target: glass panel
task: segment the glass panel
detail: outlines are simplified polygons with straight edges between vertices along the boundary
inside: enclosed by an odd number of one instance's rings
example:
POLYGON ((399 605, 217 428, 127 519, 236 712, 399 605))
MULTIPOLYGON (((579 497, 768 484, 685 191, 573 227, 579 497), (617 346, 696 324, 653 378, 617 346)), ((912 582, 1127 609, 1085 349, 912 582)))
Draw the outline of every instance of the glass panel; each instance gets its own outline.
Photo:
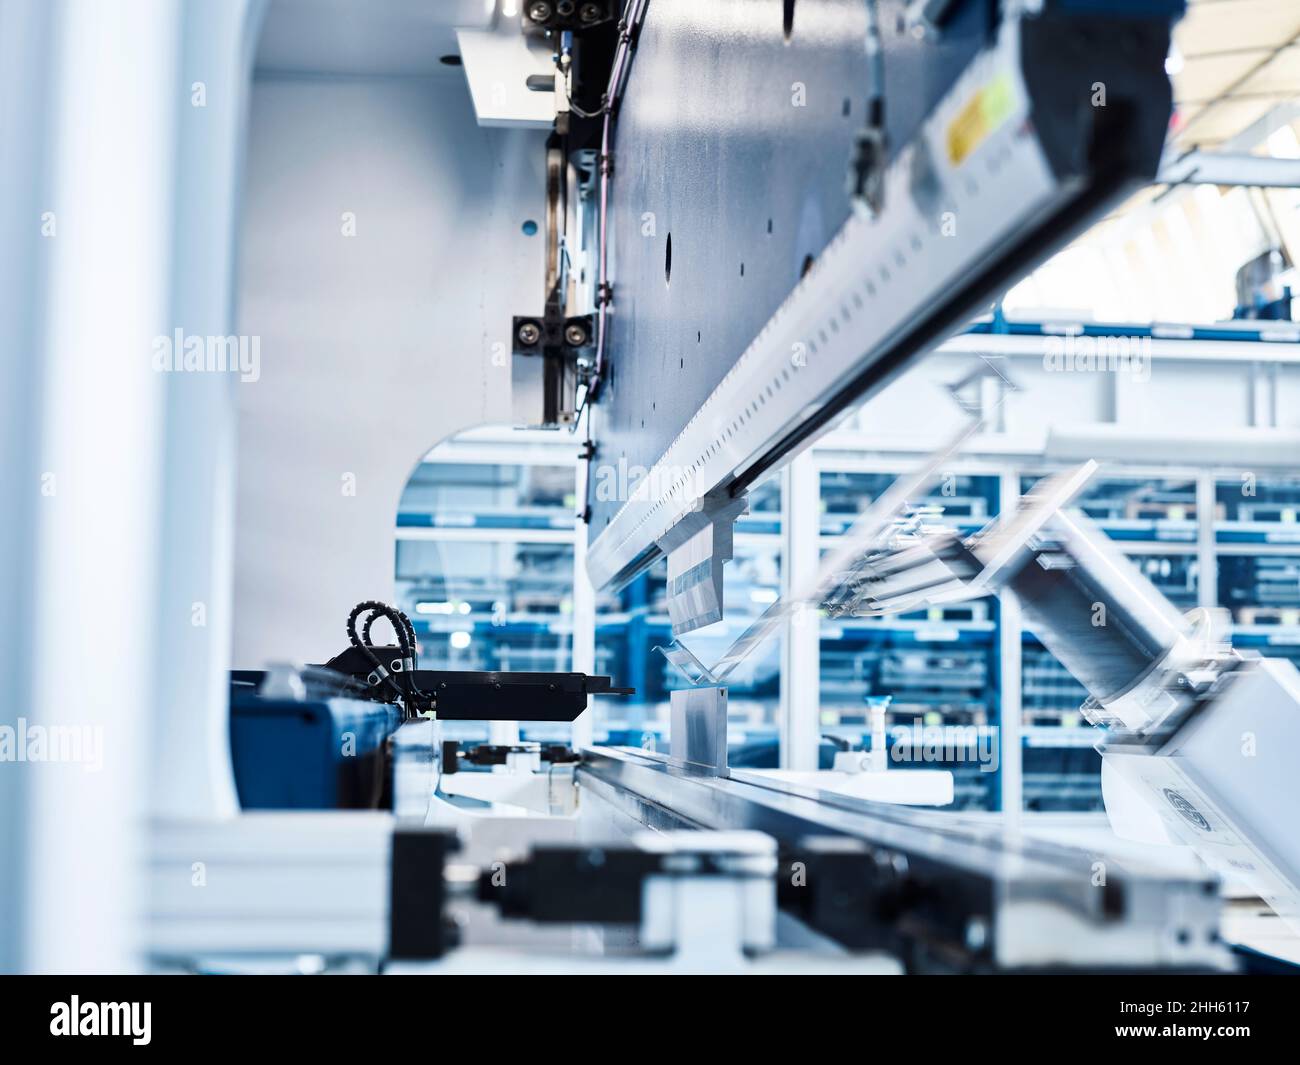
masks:
MULTIPOLYGON (((573 546, 562 543, 448 541, 398 541, 397 582, 399 604, 411 616, 420 645, 423 667, 489 671, 568 671, 571 667, 573 546)), ((487 723, 446 722, 443 729, 447 739, 482 739, 487 737, 487 723)), ((557 736, 567 729, 536 723, 521 723, 521 735, 534 738, 557 736)))
MULTIPOLYGON (((955 809, 996 809, 999 795, 999 714, 998 603, 980 599, 884 619, 850 618, 821 621, 820 696, 822 735, 821 766, 829 769, 837 746, 865 747, 869 740, 869 706, 886 696, 891 768, 942 768, 954 772, 955 809)), ((974 532, 996 516, 999 488, 996 476, 953 475, 941 479, 930 496, 914 502, 938 509, 937 523, 950 524, 964 533, 974 532)), ((894 474, 827 470, 821 474, 822 530, 824 551, 894 479, 894 474)))
MULTIPOLYGON (((437 452, 416 468, 399 503, 395 580, 399 605, 413 618, 424 667, 484 671, 567 671, 571 668, 574 553, 575 464, 524 464, 437 461, 437 452)), ((483 740, 489 735, 487 722, 446 722, 443 729, 447 739, 483 740)), ((567 739, 568 724, 521 723, 521 734, 529 739, 567 739)))

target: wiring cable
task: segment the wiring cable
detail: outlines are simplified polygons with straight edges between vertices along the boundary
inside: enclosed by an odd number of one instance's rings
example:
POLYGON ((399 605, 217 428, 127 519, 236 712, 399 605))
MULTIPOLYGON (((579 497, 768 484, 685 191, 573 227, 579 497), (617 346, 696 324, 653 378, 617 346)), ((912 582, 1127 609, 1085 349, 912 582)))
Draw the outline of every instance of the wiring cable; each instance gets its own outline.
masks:
POLYGON ((400 681, 406 690, 405 695, 412 700, 428 700, 432 698, 420 688, 414 674, 419 665, 418 643, 413 624, 407 614, 399 608, 376 601, 368 601, 362 613, 368 612, 363 625, 359 642, 354 641, 355 645, 375 651, 372 637, 373 623, 381 617, 388 620, 394 631, 402 658, 401 671, 404 675, 400 681))
MULTIPOLYGON (((390 687, 400 700, 406 701, 409 696, 375 652, 372 645, 358 634, 357 627, 358 618, 363 614, 367 614, 367 632, 376 614, 383 613, 386 617, 390 608, 380 601, 364 601, 356 605, 348 616, 346 628, 350 643, 360 651, 373 667, 373 674, 390 687)), ((405 659, 407 632, 398 622, 393 622, 405 659)))

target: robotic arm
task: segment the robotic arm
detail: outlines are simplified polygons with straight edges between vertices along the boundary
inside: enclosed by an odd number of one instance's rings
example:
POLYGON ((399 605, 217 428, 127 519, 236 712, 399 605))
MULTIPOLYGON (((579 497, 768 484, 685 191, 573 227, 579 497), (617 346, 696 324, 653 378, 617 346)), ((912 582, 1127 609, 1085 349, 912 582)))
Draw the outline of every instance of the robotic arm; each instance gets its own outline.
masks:
POLYGON ((904 536, 864 558, 825 607, 832 616, 898 613, 928 604, 989 594, 1017 596, 1027 625, 1090 693, 1082 714, 1099 730, 1106 809, 1117 834, 1133 840, 1186 843, 1219 874, 1246 881, 1292 927, 1300 928, 1300 833, 1288 813, 1300 806, 1300 779, 1291 761, 1300 739, 1300 673, 1290 660, 1263 658, 1232 650, 1222 614, 1202 609, 1183 615, 1081 514, 1063 509, 1097 469, 1092 462, 1048 480, 1013 514, 964 540, 950 533, 904 536))

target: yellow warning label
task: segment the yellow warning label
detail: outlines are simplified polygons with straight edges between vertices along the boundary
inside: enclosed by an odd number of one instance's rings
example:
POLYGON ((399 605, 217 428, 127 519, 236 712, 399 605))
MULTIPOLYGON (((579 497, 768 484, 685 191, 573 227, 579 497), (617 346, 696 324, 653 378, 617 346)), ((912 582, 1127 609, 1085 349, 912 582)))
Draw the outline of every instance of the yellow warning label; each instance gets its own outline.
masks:
POLYGON ((975 94, 948 126, 946 137, 948 155, 951 165, 958 166, 993 132, 1001 126, 1015 110, 1015 90, 1011 75, 1003 73, 975 94))

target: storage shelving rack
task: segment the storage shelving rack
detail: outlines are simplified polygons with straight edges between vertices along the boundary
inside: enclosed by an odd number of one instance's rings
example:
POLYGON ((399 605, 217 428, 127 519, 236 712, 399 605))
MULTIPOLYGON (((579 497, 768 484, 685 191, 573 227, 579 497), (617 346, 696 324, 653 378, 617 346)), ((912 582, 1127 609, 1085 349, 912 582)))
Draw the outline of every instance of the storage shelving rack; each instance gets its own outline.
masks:
MULTIPOLYGON (((1103 466, 1077 503, 1180 610, 1223 607, 1231 612, 1234 645, 1300 661, 1300 432, 1300 326, 1290 322, 1132 325, 1078 322, 1009 322, 991 317, 944 345, 906 381, 893 385, 817 443, 810 462, 823 494, 843 492, 848 476, 858 476, 859 510, 900 471, 911 469, 945 436, 943 392, 978 357, 998 362, 994 385, 1005 375, 1051 413, 1020 407, 997 391, 984 412, 990 427, 952 463, 948 476, 996 483, 979 494, 999 501, 987 513, 1007 512, 1040 477, 1095 455, 1103 466), (1123 372, 1076 377, 1047 372, 1047 355, 1062 336, 1123 337, 1149 361, 1143 379, 1129 380, 1123 372), (915 432, 920 400, 938 403, 933 432, 915 432), (1198 431, 1222 436, 1227 444, 1197 449, 1198 431), (1159 447, 1159 428, 1167 425, 1171 443, 1159 447), (1071 418, 1068 428, 1053 424, 1062 413, 1071 418)), ((1000 732, 1001 763, 981 802, 972 800, 958 775, 958 805, 1041 812, 1102 810, 1096 733, 1077 713, 1086 693, 1021 622, 1018 606, 1010 600, 988 613, 995 671, 988 686, 989 726, 1000 732)), ((847 679, 867 688, 873 680, 869 661, 847 662, 826 649, 842 639, 839 622, 822 621, 821 707, 852 701, 855 689, 836 690, 847 679)), ((950 647, 979 647, 978 620, 962 620, 949 635, 950 647)), ((955 491, 951 509, 954 525, 971 527, 966 501, 955 491)), ((822 536, 839 531, 830 520, 844 504, 826 504, 822 536)), ((896 619, 884 628, 903 627, 909 619, 896 619)))
POLYGON ((1234 478, 1217 477, 1205 492, 1213 492, 1216 508, 1213 530, 1216 564, 1217 602, 1232 613, 1234 645, 1300 662, 1300 473, 1259 475, 1247 471, 1234 478))
MULTIPOLYGON (((1197 475, 1133 468, 1098 475, 1076 502, 1078 510, 1091 519, 1148 579, 1182 611, 1199 606, 1199 539, 1197 475)), ((1036 811, 1103 810, 1095 732, 1078 714, 1086 693, 1029 630, 1022 632, 1022 776, 1025 808, 1036 811)), ((1027 492, 1039 478, 1035 473, 1021 474, 1021 492, 1027 492)))
MULTIPOLYGON (((820 621, 820 721, 823 735, 860 745, 868 739, 868 698, 888 696, 887 724, 891 735, 920 727, 927 738, 975 737, 975 744, 962 747, 963 753, 978 754, 980 736, 996 738, 1000 709, 999 647, 997 642, 999 603, 981 600, 880 619, 850 618, 820 621)), ((824 554, 851 525, 861 511, 892 484, 899 469, 847 456, 824 458, 815 452, 820 500, 819 551, 824 554)), ((928 496, 908 502, 934 514, 934 520, 967 535, 984 526, 999 513, 1000 489, 996 474, 955 472, 943 477, 928 496)), ((965 757, 931 762, 898 762, 897 769, 916 764, 953 771, 955 803, 959 808, 995 808, 997 800, 997 767, 965 757)), ((934 751, 948 754, 955 746, 944 741, 934 751)))

